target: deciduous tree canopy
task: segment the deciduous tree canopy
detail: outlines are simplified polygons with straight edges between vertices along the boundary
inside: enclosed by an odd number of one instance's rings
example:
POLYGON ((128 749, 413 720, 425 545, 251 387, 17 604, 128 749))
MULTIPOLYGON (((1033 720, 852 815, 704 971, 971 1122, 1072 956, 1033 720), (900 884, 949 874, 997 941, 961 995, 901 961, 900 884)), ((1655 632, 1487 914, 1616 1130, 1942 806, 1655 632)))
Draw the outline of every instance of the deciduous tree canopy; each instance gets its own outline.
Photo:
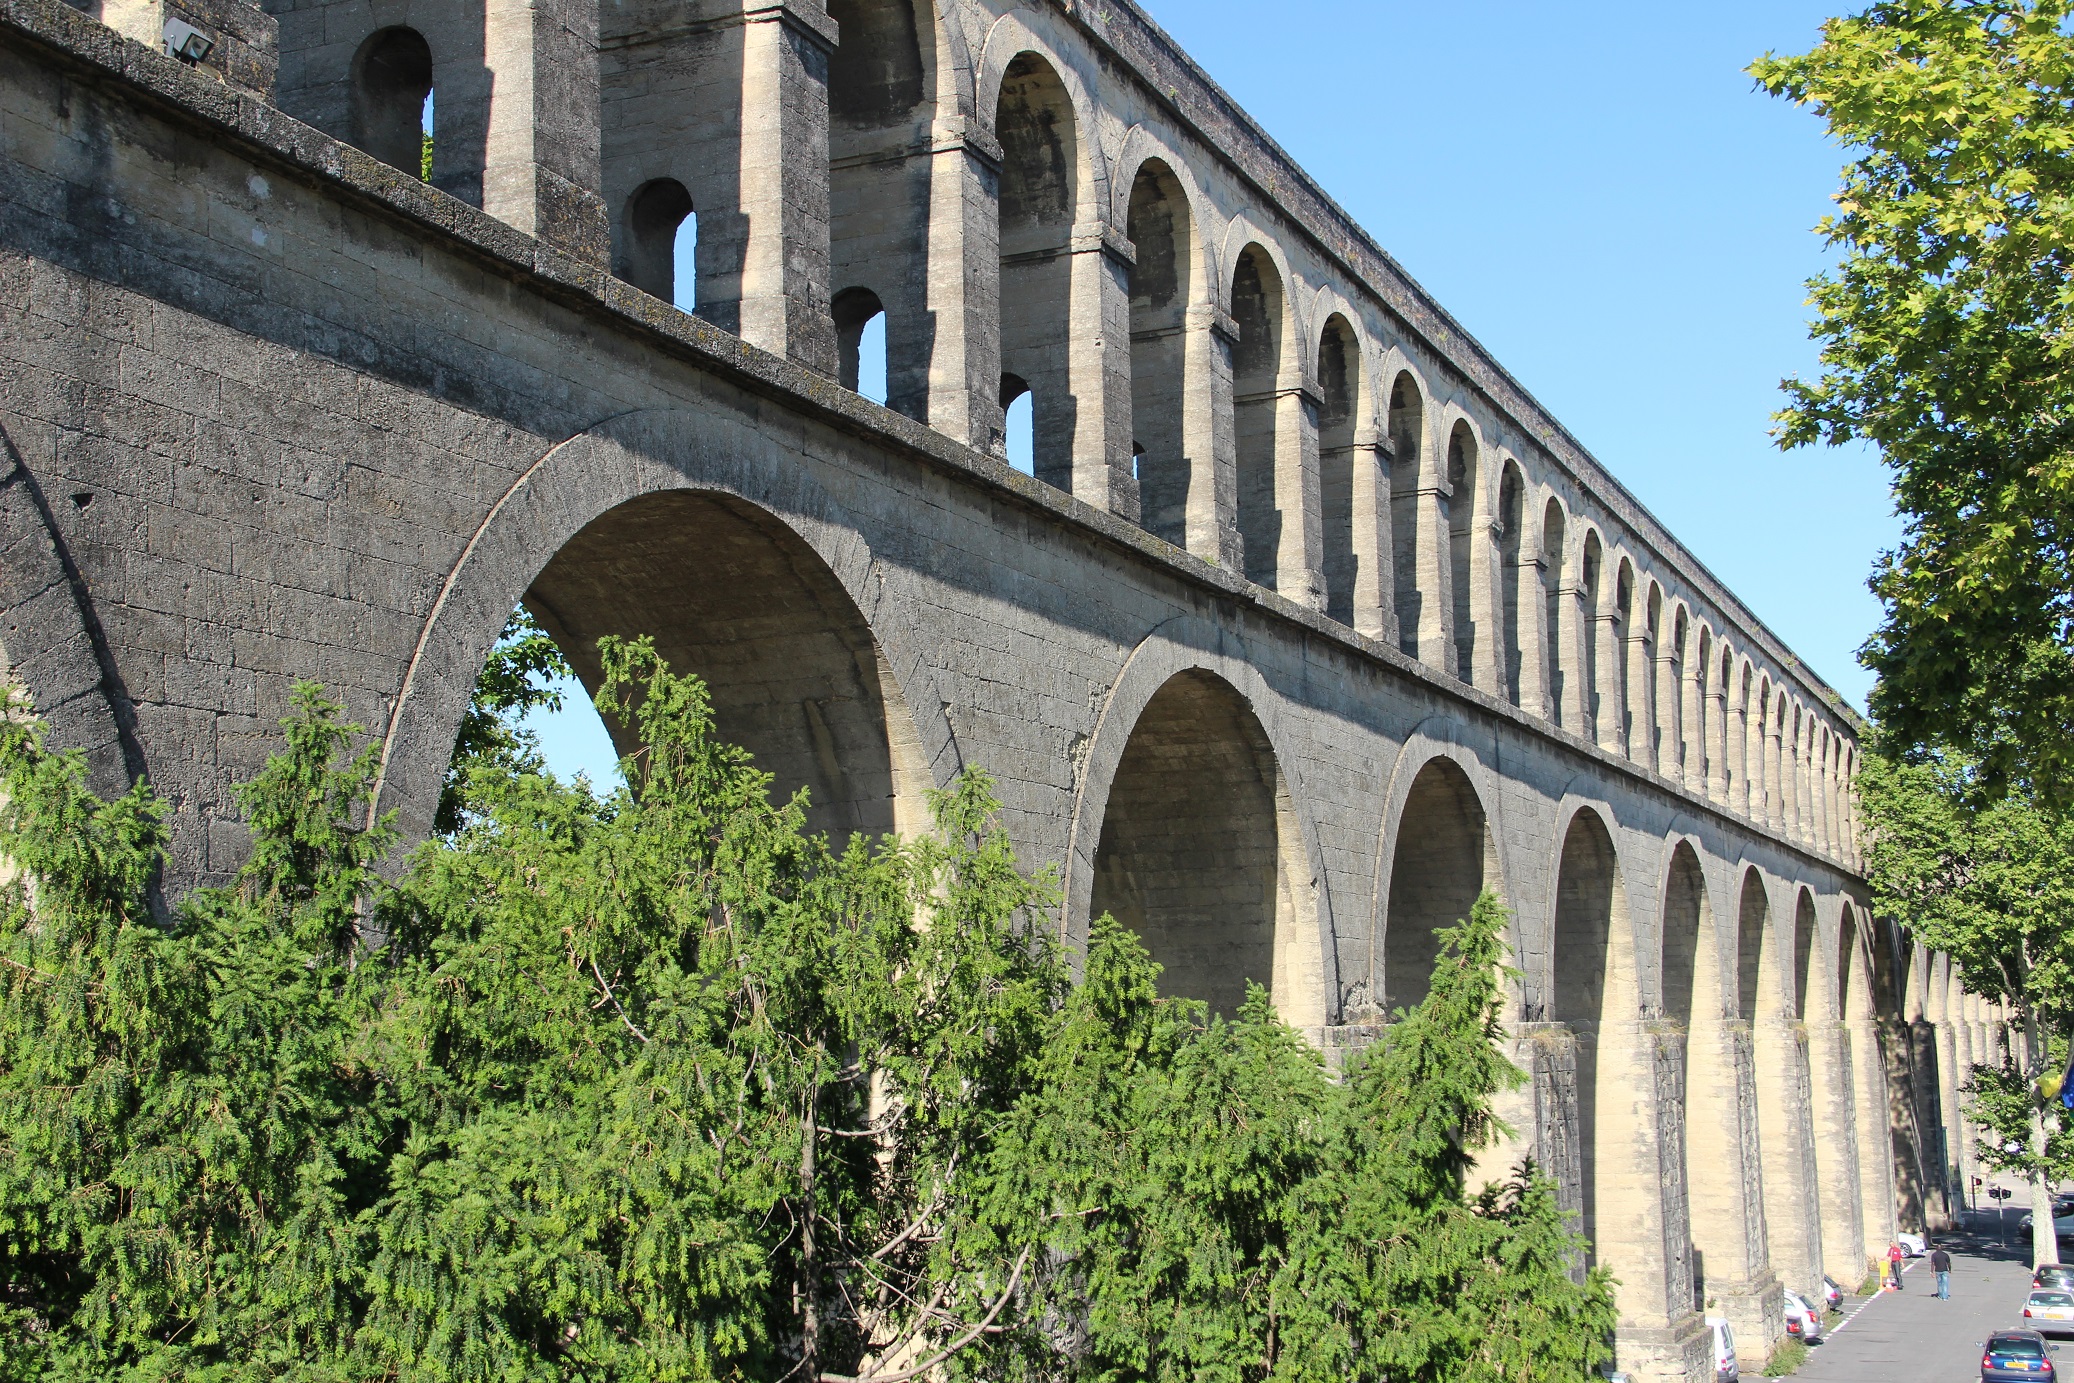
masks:
POLYGON ((1882 561, 1873 582, 1887 615, 1863 656, 1879 678, 1872 709, 1901 743, 1952 742, 1965 748, 1991 787, 2024 778, 2051 804, 2074 802, 2074 356, 2074 46, 2066 0, 1887 0, 1824 26, 1821 44, 1803 56, 1767 56, 1751 69, 1764 88, 1815 109, 1855 159, 1845 170, 1836 213, 1819 226, 1842 259, 1812 285, 1823 371, 1816 380, 1790 380, 1778 435, 1784 446, 1869 439, 1892 466, 1906 540, 1882 561))

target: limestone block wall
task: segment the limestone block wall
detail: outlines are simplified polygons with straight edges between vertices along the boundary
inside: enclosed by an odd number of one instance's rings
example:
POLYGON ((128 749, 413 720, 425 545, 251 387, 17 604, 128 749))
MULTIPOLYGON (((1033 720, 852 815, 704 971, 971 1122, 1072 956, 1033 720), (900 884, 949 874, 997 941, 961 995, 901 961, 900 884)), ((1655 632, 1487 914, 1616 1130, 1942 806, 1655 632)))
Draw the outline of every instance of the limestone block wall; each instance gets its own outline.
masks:
POLYGON ((1778 1295, 1941 1213, 1940 1186, 1973 1164, 1956 1091, 1994 1026, 1942 964, 1869 915, 1855 864, 1851 714, 1363 236, 1134 7, 821 5, 484 7, 474 19, 412 0, 281 0, 275 96, 173 60, 54 0, 3 0, 0 135, 0 640, 9 666, 110 787, 147 775, 169 803, 169 891, 228 876, 245 849, 230 788, 262 762, 296 679, 322 680, 382 745, 382 803, 422 833, 476 670, 513 607, 532 607, 588 676, 597 635, 646 633, 711 684, 721 720, 832 833, 925 829, 922 793, 973 763, 995 774, 1022 859, 1061 871, 1069 942, 1104 908, 1140 929, 1179 989, 1228 1007, 1250 978, 1322 1046, 1345 1053, 1420 994, 1434 939, 1488 885, 1513 912, 1515 1057, 1533 1078, 1502 1110, 1518 1137, 1481 1164, 1495 1176, 1531 1153, 1621 1286, 1620 1363, 1637 1377, 1703 1378, 1706 1314, 1726 1315, 1759 1358, 1779 1331, 1778 1295), (1001 460, 1007 375, 1037 395, 1036 476, 1001 460), (889 408, 855 394, 857 330, 885 314, 889 408), (408 155, 426 94, 436 110, 431 183, 408 155), (667 252, 688 217, 698 233, 689 263, 667 252))

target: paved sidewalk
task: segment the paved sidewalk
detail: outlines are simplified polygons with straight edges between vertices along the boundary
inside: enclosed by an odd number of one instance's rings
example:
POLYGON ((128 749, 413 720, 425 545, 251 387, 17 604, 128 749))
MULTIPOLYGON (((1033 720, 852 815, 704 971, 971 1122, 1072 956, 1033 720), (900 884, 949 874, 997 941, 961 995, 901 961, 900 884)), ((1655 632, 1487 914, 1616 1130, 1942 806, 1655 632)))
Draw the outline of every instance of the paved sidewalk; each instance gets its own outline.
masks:
MULTIPOLYGON (((1951 1237, 1943 1241, 1954 1259, 1950 1301, 1935 1298, 1935 1277, 1925 1257, 1908 1262, 1902 1292, 1845 1300, 1846 1320, 1831 1329, 1827 1342, 1813 1348, 1795 1379, 1811 1383, 1962 1383, 1979 1378, 1980 1345, 1992 1330, 2021 1323, 2021 1311, 2030 1280, 2028 1254, 1984 1242, 1951 1237)), ((2069 1339, 2057 1361, 2064 1368, 2074 1368, 2074 1339, 2069 1339)))

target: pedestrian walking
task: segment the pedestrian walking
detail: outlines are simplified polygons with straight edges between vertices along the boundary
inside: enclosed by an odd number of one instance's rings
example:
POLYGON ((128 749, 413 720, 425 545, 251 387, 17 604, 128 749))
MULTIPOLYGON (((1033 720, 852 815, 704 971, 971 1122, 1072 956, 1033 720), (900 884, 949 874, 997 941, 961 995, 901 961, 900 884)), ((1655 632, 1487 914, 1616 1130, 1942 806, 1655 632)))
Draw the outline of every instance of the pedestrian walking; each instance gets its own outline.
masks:
POLYGON ((1941 1246, 1933 1250, 1930 1256, 1930 1265, 1936 1274, 1937 1288, 1936 1296, 1940 1299, 1950 1299, 1949 1282, 1951 1260, 1949 1255, 1941 1246))
POLYGON ((1905 1252, 1897 1241, 1891 1243, 1887 1255, 1893 1291, 1903 1290, 1902 1273, 1902 1264, 1905 1252))

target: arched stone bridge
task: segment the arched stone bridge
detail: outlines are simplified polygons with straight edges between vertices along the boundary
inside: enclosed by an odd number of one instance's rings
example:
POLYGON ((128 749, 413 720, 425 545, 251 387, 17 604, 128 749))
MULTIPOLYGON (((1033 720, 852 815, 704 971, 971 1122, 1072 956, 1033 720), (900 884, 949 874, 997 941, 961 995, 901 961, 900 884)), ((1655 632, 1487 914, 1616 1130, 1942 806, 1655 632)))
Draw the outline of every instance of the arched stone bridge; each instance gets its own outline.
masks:
POLYGON ((473 677, 511 609, 524 600, 580 663, 600 633, 646 633, 713 685, 721 722, 835 831, 921 828, 921 791, 976 763, 998 777, 1022 858, 1062 870, 1069 937, 1105 908, 1139 929, 1178 990, 1229 1007, 1253 977, 1325 1048, 1354 1046, 1422 991, 1433 939, 1488 884, 1516 914, 1515 1055, 1534 1077, 1507 1112, 1519 1143, 1549 1167, 1620 1286, 1622 1366, 1653 1379, 1709 1377, 1701 1314, 1724 1313, 1759 1354, 1780 1333, 1779 1286, 1856 1281, 1899 1226, 1942 1222, 1951 1178, 1972 1164, 1955 1084, 2002 1030, 1933 958, 1867 913, 1854 850, 1853 715, 1126 0, 266 0, 0 0, 1 635, 10 669, 110 788, 146 773, 170 803, 172 889, 226 877, 244 848, 229 788, 264 759, 295 679, 323 680, 381 740, 384 804, 424 831, 473 677), (884 324, 887 408, 853 392, 872 321, 884 324), (1006 417, 1027 394, 1034 476, 1004 462, 1006 417))

